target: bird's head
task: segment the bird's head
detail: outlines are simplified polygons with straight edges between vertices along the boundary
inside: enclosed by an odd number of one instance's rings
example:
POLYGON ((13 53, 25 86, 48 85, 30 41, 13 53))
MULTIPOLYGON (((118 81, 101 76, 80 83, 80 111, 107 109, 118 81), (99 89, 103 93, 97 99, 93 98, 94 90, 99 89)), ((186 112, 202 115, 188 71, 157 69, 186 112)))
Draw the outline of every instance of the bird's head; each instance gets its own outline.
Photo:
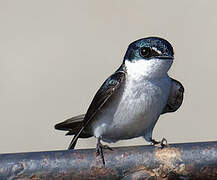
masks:
POLYGON ((167 73, 167 72, 172 64, 174 58, 174 54, 173 49, 171 45, 167 40, 157 37, 149 37, 147 38, 143 38, 135 41, 130 44, 124 57, 124 62, 127 69, 131 69, 132 71, 132 68, 139 71, 145 75, 160 75, 163 73, 167 73))

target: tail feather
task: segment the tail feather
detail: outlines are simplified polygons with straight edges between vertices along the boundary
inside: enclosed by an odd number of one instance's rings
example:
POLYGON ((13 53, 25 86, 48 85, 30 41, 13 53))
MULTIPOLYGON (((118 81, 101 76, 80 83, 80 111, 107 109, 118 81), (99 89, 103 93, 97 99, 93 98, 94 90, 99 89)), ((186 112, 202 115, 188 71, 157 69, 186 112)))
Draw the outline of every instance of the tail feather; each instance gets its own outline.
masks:
POLYGON ((93 135, 89 134, 88 133, 83 131, 85 127, 83 125, 83 120, 85 116, 85 114, 81 114, 83 115, 76 116, 66 120, 63 122, 59 123, 55 125, 55 129, 59 130, 68 131, 66 134, 67 135, 74 135, 74 136, 68 148, 69 149, 74 149, 77 142, 78 138, 88 138, 92 136, 93 135))
POLYGON ((83 127, 81 127, 77 133, 76 133, 71 142, 68 148, 69 149, 74 149, 75 146, 80 135, 84 129, 84 125, 83 127))
POLYGON ((68 119, 62 122, 57 124, 54 127, 56 128, 54 129, 66 131, 70 131, 71 132, 66 134, 69 135, 69 134, 72 135, 76 133, 81 125, 84 117, 85 115, 86 114, 81 114, 83 115, 76 116, 68 119))

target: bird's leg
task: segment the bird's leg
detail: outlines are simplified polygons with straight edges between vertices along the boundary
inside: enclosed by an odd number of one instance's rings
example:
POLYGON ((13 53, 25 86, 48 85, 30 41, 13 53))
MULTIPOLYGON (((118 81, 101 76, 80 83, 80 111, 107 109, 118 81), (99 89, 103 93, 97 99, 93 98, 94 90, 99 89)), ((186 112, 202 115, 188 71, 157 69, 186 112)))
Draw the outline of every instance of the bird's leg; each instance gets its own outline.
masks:
POLYGON ((105 165, 104 154, 103 153, 103 149, 108 149, 112 151, 113 149, 107 145, 102 145, 100 141, 101 139, 101 138, 100 136, 97 140, 96 152, 96 156, 99 156, 99 154, 101 158, 104 165, 105 165))
POLYGON ((160 144, 161 148, 163 148, 167 146, 168 146, 167 140, 164 138, 160 141, 157 141, 153 139, 151 139, 151 141, 152 145, 156 145, 160 144))

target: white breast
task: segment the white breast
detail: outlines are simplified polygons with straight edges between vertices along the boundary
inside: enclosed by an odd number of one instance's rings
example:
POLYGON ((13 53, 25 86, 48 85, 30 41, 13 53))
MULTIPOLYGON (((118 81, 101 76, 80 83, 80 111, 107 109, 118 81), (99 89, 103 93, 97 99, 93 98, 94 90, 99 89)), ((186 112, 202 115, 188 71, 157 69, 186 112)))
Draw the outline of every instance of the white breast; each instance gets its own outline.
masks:
POLYGON ((145 135, 150 127, 154 125, 166 104, 170 91, 171 81, 167 74, 164 74, 164 76, 151 79, 148 75, 144 76, 144 73, 147 73, 147 64, 140 63, 142 64, 133 63, 135 64, 126 64, 127 70, 126 82, 122 85, 118 91, 118 93, 113 96, 109 103, 105 106, 92 125, 94 135, 97 137, 101 136, 103 140, 110 142, 114 142, 123 139, 127 139, 145 135), (137 66, 136 68, 132 66, 137 66))

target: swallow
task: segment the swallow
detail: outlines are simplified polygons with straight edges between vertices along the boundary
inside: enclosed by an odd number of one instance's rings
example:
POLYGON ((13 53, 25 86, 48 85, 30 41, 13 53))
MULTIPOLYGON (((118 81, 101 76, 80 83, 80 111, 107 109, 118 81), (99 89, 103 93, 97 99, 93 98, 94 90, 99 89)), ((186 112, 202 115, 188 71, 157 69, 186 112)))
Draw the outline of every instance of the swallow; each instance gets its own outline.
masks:
POLYGON ((177 111, 183 102, 184 92, 184 87, 180 82, 168 76, 168 72, 174 60, 174 53, 172 45, 165 39, 157 37, 148 37, 134 41, 129 45, 120 67, 109 77, 105 81, 96 93, 86 113, 75 117, 73 117, 55 125, 55 129, 67 131, 69 132, 65 135, 74 135, 68 149, 74 149, 78 138, 88 138, 94 136, 97 140, 96 151, 96 155, 101 157, 103 164, 105 164, 103 149, 113 150, 107 145, 102 145, 101 140, 109 143, 121 140, 130 139, 138 137, 144 137, 144 139, 154 145, 160 143, 162 147, 166 141, 165 137, 161 141, 157 141, 151 137, 155 125, 161 114, 163 114, 177 111))

